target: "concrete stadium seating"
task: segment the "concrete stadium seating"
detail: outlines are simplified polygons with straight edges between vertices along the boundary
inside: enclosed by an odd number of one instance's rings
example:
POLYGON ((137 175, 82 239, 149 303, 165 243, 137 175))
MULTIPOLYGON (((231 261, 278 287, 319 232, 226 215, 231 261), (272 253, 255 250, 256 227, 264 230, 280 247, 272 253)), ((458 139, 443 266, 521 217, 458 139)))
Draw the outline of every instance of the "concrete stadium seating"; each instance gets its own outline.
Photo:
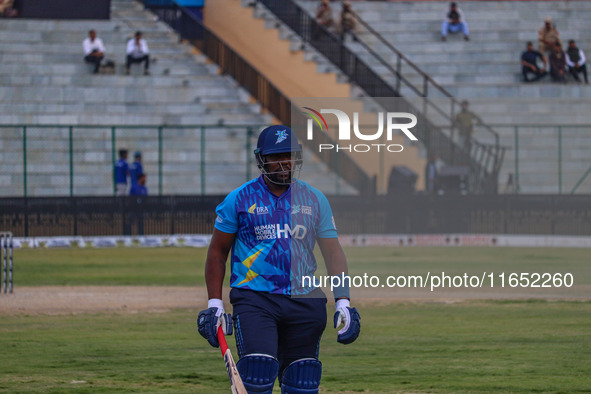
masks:
MULTIPOLYGON (((75 126, 72 133, 73 193, 77 195, 108 195, 113 193, 112 169, 113 149, 130 149, 129 162, 133 161, 133 151, 142 150, 150 194, 158 193, 158 169, 162 168, 162 191, 166 194, 224 194, 258 173, 247 147, 246 128, 250 125, 255 134, 272 120, 232 78, 218 74, 218 68, 187 44, 178 42, 178 36, 166 25, 134 0, 113 0, 110 21, 76 21, 0 19, 0 125, 8 125, 0 128, 0 196, 18 196, 24 194, 23 128, 9 126, 30 125, 26 132, 27 196, 69 195, 70 191, 70 145, 68 125, 75 126), (95 29, 106 45, 106 58, 117 62, 115 75, 91 74, 91 66, 83 63, 82 42, 89 29, 95 29), (151 76, 143 76, 141 66, 133 65, 130 77, 124 74, 125 44, 136 30, 141 30, 148 42, 151 54, 151 76), (208 129, 202 139, 201 129, 165 128, 162 133, 162 163, 158 161, 158 125, 219 125, 208 129), (111 125, 150 126, 142 128, 116 130, 114 146, 111 139, 111 125), (201 140, 207 145, 202 157, 201 140), (48 128, 39 128, 35 125, 56 125, 48 128), (240 124, 245 127, 222 127, 240 124)), ((306 166, 311 181, 326 193, 355 192, 306 151, 306 166)))

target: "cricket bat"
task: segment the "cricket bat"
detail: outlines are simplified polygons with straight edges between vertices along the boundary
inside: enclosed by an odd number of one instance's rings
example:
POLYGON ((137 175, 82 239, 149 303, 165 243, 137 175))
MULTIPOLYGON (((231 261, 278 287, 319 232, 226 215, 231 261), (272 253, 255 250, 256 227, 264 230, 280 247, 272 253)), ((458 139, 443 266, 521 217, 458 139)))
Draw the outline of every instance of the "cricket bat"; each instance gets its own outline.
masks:
POLYGON ((232 355, 225 338, 221 325, 218 329, 217 335, 222 355, 223 355, 230 382, 231 390, 233 394, 248 394, 245 388, 240 376, 238 372, 232 355))

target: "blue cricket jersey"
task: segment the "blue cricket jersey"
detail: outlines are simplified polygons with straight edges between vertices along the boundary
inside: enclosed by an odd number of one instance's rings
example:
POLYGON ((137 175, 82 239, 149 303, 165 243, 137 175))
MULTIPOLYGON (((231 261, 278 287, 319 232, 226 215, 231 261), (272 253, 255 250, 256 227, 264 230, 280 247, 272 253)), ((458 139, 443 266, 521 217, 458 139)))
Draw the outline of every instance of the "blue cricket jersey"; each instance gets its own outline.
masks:
POLYGON ((123 159, 119 159, 115 164, 115 183, 118 184, 127 184, 127 177, 129 166, 128 168, 128 163, 123 159))
POLYGON ((143 174, 143 167, 141 163, 142 162, 135 161, 131 164, 130 169, 130 181, 132 186, 137 184, 137 179, 139 174, 143 174))
POLYGON ((236 235, 231 254, 231 287, 285 295, 305 295, 315 288, 302 286, 302 276, 313 276, 317 268, 317 264, 313 251, 317 238, 338 238, 330 205, 324 194, 306 183, 299 180, 290 186, 288 190, 278 197, 271 193, 262 176, 248 182, 230 193, 216 209, 217 216, 215 226, 220 231, 236 235))
POLYGON ((136 185, 132 185, 130 191, 130 195, 148 196, 148 191, 146 186, 138 185, 140 184, 134 184, 136 185))

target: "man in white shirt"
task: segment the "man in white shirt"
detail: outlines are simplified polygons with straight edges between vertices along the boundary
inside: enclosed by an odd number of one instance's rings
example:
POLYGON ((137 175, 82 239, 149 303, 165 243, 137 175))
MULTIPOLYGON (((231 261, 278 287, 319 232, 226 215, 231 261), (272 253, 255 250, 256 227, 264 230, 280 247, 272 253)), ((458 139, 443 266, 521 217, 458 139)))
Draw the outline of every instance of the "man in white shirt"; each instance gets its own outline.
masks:
POLYGON ((145 62, 144 67, 144 75, 149 75, 149 64, 150 60, 149 57, 149 51, 148 46, 146 40, 142 38, 142 33, 139 31, 137 31, 134 37, 128 41, 127 46, 126 74, 129 75, 130 73, 130 65, 134 63, 140 63, 145 62))
POLYGON ((96 74, 98 73, 101 62, 104 57, 105 49, 104 45, 101 39, 96 36, 96 32, 93 30, 89 30, 89 36, 83 41, 84 57, 85 62, 89 63, 94 64, 95 67, 93 72, 96 74))
POLYGON ((582 73, 586 84, 588 84, 588 77, 585 63, 586 59, 584 54, 582 50, 577 47, 574 40, 570 40, 568 48, 565 52, 566 52, 566 61, 569 71, 573 77, 577 82, 580 82, 579 73, 582 73))

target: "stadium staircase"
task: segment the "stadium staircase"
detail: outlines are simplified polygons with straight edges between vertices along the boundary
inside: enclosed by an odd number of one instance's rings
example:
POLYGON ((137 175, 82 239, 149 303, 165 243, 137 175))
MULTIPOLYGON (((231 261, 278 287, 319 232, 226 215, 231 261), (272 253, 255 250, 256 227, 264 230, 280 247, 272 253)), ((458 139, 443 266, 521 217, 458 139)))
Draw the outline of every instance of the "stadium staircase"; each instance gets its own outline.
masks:
MULTIPOLYGON (((348 37, 343 47, 335 29, 326 30, 317 26, 314 15, 318 3, 289 1, 281 4, 272 0, 242 0, 243 6, 253 6, 255 16, 264 19, 268 26, 278 28, 281 36, 291 40, 293 50, 302 49, 306 52, 308 59, 316 62, 319 71, 340 73, 340 79, 357 86, 353 91, 357 97, 401 97, 400 81, 410 87, 409 81, 401 78, 391 82, 373 69, 373 63, 366 60, 365 54, 376 59, 375 52, 364 43, 355 44, 348 37), (321 31, 320 35, 315 37, 314 31, 321 31)), ((504 155, 504 149, 498 142, 498 136, 491 128, 486 127, 489 139, 485 141, 476 140, 468 154, 454 139, 454 135, 446 131, 434 121, 440 117, 447 120, 446 127, 452 122, 454 111, 459 108, 459 102, 437 84, 427 75, 421 72, 422 83, 417 87, 412 86, 412 95, 402 95, 401 101, 405 102, 406 110, 418 115, 420 127, 413 130, 429 154, 435 154, 447 165, 470 165, 470 175, 469 190, 475 193, 496 193, 497 187, 498 171, 504 155), (428 92, 436 91, 444 101, 434 102, 428 92)), ((382 58, 376 60, 389 71, 390 75, 397 75, 396 70, 382 58)), ((335 20, 338 20, 338 4, 334 4, 335 20)), ((390 109, 382 106, 385 111, 390 109)))
MULTIPOLYGON (((359 42, 346 39, 346 46, 418 109, 422 106, 420 95, 424 92, 430 102, 442 109, 449 106, 448 92, 458 102, 468 98, 472 111, 480 116, 485 124, 494 127, 479 127, 474 131, 477 141, 487 147, 498 143, 509 150, 498 163, 498 192, 512 192, 516 189, 505 183, 520 176, 519 191, 526 193, 548 193, 569 192, 578 184, 578 193, 591 191, 589 177, 580 185, 581 177, 590 169, 587 157, 591 142, 587 137, 591 116, 587 109, 591 88, 571 81, 566 86, 555 84, 547 80, 534 84, 521 84, 519 58, 527 40, 537 42, 537 32, 546 16, 550 16, 559 29, 564 42, 573 37, 585 53, 589 52, 586 41, 591 29, 586 22, 591 12, 591 3, 575 1, 537 2, 528 1, 486 2, 464 2, 460 3, 470 25, 471 42, 464 42, 461 35, 450 35, 445 43, 440 42, 440 24, 448 3, 415 1, 411 2, 353 2, 353 7, 360 18, 357 31, 359 42), (396 50, 408 61, 400 62, 396 50), (419 73, 409 63, 419 65, 419 73), (443 90, 434 89, 438 84, 443 90)), ((284 36, 290 36, 294 47, 306 48, 308 58, 317 62, 319 70, 334 72, 336 65, 321 53, 282 26, 284 36)), ((431 110, 427 118, 457 142, 458 130, 451 132, 450 117, 431 110)), ((304 0, 297 3, 312 17, 319 2, 304 0)), ((278 19, 265 10, 258 13, 272 26, 278 19)), ((340 3, 333 3, 334 16, 337 21, 340 3)), ((472 152, 472 158, 485 157, 479 152, 472 152)), ((245 5, 256 3, 244 0, 245 5)), ((342 79, 347 79, 341 68, 342 79)))
MULTIPOLYGON (((260 127, 271 123, 272 119, 232 78, 219 74, 219 68, 187 43, 179 43, 178 34, 133 0, 112 0, 111 20, 76 21, 0 19, 0 146, 0 196, 113 195, 112 164, 113 152, 125 147, 130 150, 130 163, 135 150, 142 151, 150 194, 194 194, 223 194, 233 189, 258 172, 246 149, 254 144, 260 127), (81 44, 89 29, 95 29, 107 48, 106 58, 116 61, 116 74, 91 75, 91 67, 83 62, 81 44), (137 29, 143 32, 151 51, 151 76, 143 76, 140 66, 134 65, 130 77, 124 74, 125 44, 137 29), (188 125, 209 125, 204 134, 188 125), (159 168, 162 172, 161 184, 157 182, 159 168), (136 127, 111 129, 114 125, 136 127)), ((321 161, 308 160, 306 164, 310 173, 318 176, 317 184, 326 193, 354 193, 352 189, 331 173, 321 161)))

